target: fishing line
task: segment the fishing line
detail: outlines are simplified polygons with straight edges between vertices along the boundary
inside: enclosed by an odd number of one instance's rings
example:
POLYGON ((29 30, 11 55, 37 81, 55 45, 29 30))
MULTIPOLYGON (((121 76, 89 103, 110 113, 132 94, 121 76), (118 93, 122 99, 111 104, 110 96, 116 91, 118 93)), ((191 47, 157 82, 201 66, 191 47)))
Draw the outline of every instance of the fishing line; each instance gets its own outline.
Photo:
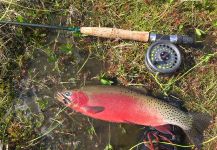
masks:
MULTIPOLYGON (((153 143, 157 143, 169 145, 179 147, 186 148, 195 147, 195 145, 182 145, 166 142, 157 142, 153 141, 153 143)), ((129 150, 132 150, 140 145, 145 144, 151 143, 149 142, 141 142, 137 144, 130 148, 129 150)), ((214 137, 202 143, 203 145, 215 140, 216 138, 217 140, 217 136, 214 137)))

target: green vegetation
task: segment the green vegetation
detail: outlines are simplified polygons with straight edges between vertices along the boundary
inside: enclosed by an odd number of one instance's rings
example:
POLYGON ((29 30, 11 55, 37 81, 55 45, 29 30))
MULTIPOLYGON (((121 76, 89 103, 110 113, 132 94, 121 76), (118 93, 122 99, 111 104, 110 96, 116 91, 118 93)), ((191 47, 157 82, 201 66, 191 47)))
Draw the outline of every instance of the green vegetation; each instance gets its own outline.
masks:
MULTIPOLYGON (((194 34, 198 40, 204 44, 204 48, 193 48, 185 46, 180 46, 182 51, 184 60, 181 68, 178 72, 168 77, 164 77, 152 74, 147 69, 144 63, 144 56, 149 45, 148 43, 89 37, 83 35, 62 31, 53 31, 45 29, 41 29, 7 25, 0 25, 0 124, 0 141, 11 148, 24 149, 39 148, 37 149, 52 148, 51 145, 58 149, 62 148, 69 149, 72 147, 76 149, 84 149, 88 146, 94 149, 113 149, 112 141, 113 135, 111 132, 111 143, 106 134, 105 141, 100 143, 98 132, 95 128, 96 121, 91 121, 85 117, 82 117, 68 109, 61 111, 63 106, 54 99, 54 93, 59 90, 76 86, 83 85, 94 79, 99 79, 102 84, 112 84, 112 82, 105 77, 116 77, 119 83, 126 86, 141 86, 155 93, 173 94, 184 100, 187 108, 194 111, 207 112, 216 118, 217 112, 217 28, 217 2, 209 0, 198 1, 148 0, 70 0, 56 0, 51 2, 50 0, 31 1, 25 0, 0 0, 0 20, 10 20, 14 21, 44 24, 72 26, 100 26, 121 28, 132 30, 151 31, 163 34, 194 34), (26 91, 31 88, 36 89, 29 95, 26 91), (28 98, 22 98, 22 91, 28 98), (35 92, 37 97, 33 96, 35 92)), ((207 140, 217 135, 217 124, 215 122, 206 133, 205 139, 207 140)), ((217 147, 216 140, 205 145, 206 150, 212 150, 217 147)), ((133 145, 128 145, 122 149, 130 148, 133 145)))

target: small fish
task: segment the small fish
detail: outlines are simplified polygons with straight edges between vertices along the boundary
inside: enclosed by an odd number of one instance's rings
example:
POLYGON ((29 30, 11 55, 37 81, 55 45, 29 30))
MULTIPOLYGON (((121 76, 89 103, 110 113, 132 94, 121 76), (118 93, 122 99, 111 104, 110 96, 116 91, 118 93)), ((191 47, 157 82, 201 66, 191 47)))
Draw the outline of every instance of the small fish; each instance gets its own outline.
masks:
POLYGON ((203 131, 210 125, 212 118, 208 114, 196 113, 187 113, 165 102, 150 96, 145 95, 138 91, 132 90, 127 88, 111 86, 86 86, 82 88, 69 91, 57 92, 57 98, 58 100, 74 110, 88 116, 106 121, 120 123, 129 123, 147 126, 158 127, 168 124, 176 125, 183 129, 186 134, 192 143, 194 143, 197 148, 201 150, 203 138, 203 131))

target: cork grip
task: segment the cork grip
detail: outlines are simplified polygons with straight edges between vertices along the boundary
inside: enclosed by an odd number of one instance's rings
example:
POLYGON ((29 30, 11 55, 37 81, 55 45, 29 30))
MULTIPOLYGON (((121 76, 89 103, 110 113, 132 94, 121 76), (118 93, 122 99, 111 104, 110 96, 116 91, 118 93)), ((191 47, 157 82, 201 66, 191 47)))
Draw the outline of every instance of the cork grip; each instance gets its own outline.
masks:
POLYGON ((100 37, 107 38, 113 38, 122 39, 133 40, 137 41, 148 42, 149 38, 149 32, 132 31, 128 30, 118 29, 114 28, 100 27, 81 27, 80 30, 81 33, 88 35, 100 37))

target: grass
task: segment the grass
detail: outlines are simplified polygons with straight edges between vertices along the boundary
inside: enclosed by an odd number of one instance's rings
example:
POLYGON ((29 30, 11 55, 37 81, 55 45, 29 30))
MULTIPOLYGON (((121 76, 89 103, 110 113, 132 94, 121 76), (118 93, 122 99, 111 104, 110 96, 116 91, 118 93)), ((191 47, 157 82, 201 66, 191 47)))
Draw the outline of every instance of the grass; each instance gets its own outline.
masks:
MULTIPOLYGON (((10 0, 0 0, 0 19, 34 23, 64 25, 73 26, 97 26, 114 27, 133 30, 150 31, 165 34, 195 34, 198 41, 203 43, 204 47, 199 49, 185 46, 180 46, 184 59, 182 66, 178 72, 168 77, 156 76, 148 71, 144 63, 144 56, 149 44, 132 41, 126 41, 110 39, 103 39, 95 37, 88 37, 81 35, 73 35, 68 32, 53 31, 42 29, 36 29, 17 27, 5 25, 0 27, 0 101, 0 139, 2 142, 18 149, 28 146, 27 142, 43 135, 41 130, 47 126, 53 129, 50 122, 43 119, 49 116, 60 122, 65 121, 61 127, 57 127, 50 133, 45 132, 47 137, 55 137, 56 130, 60 130, 63 133, 68 133, 63 141, 68 144, 67 138, 74 141, 71 146, 80 148, 84 148, 86 143, 94 148, 94 140, 97 139, 95 134, 94 123, 87 127, 90 121, 87 119, 78 117, 68 109, 57 118, 54 117, 61 105, 53 100, 53 93, 62 88, 69 88, 84 84, 97 76, 112 77, 116 77, 119 83, 126 86, 141 86, 156 94, 160 93, 176 95, 185 101, 185 105, 190 110, 210 113, 215 119, 217 114, 216 106, 217 102, 217 84, 216 79, 217 69, 217 39, 217 9, 217 3, 214 1, 202 0, 204 1, 179 1, 123 0, 118 1, 110 0, 60 1, 51 2, 47 0, 43 0, 35 2, 10 0), (22 78, 27 78, 29 82, 37 88, 39 94, 38 99, 42 112, 39 117, 33 113, 28 113, 31 109, 17 111, 16 106, 21 106, 22 100, 18 99, 20 92, 19 90, 22 78), (104 69, 99 71, 96 67, 90 65, 91 60, 100 60, 104 69), (95 138, 90 139, 78 134, 83 134, 84 129, 88 135, 95 138), (26 114, 31 114, 27 117, 26 118, 26 114), (36 55, 40 52, 40 56, 36 55)), ((206 133, 206 140, 211 138, 217 134, 217 126, 215 122, 206 133)), ((27 148, 34 148, 35 145, 41 145, 41 149, 46 148, 43 137, 42 140, 38 140, 27 148)), ((216 146, 216 140, 205 145, 205 149, 213 150, 216 146)), ((98 148, 112 149, 113 146, 110 140, 105 142, 103 146, 98 148)))

